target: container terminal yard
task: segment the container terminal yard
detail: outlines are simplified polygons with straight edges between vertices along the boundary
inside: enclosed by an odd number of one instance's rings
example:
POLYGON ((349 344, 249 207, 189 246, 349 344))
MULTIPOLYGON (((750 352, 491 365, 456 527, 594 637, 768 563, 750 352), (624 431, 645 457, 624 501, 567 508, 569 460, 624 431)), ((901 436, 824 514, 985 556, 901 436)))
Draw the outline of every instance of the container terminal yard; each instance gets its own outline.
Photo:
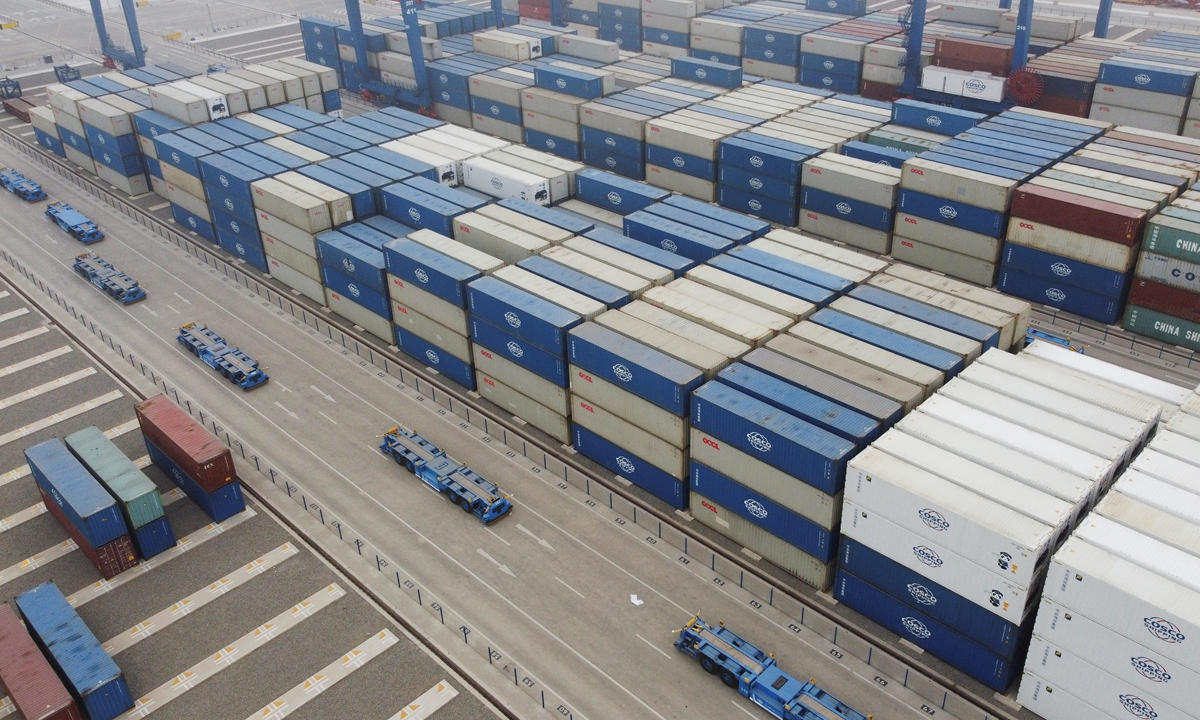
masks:
POLYGON ((926 0, 426 0, 422 3, 12 0, 0 8, 0 718, 694 718, 1047 720, 1197 718, 1200 682, 1200 295, 1200 15, 1193 3, 933 2, 926 0))

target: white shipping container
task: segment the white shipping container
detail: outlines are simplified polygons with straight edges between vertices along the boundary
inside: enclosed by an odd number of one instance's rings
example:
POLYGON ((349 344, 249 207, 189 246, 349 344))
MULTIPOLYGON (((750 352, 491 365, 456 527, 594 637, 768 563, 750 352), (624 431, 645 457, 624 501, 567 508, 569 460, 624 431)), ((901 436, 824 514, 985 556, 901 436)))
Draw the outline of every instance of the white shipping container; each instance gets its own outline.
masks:
POLYGON ((1052 546, 1072 528, 1082 509, 1038 487, 1032 486, 983 466, 957 453, 929 443, 917 436, 898 431, 886 433, 874 443, 872 447, 1011 509, 1053 529, 1052 546))
POLYGON ((971 258, 975 258, 992 262, 999 258, 1004 240, 908 214, 897 211, 895 228, 896 236, 922 241, 926 244, 953 251, 971 258))
POLYGON ((1026 348, 1025 353, 1068 368, 1074 373, 1081 373, 1104 380, 1149 396, 1174 409, 1187 400, 1192 390, 1142 373, 1124 368, 1090 356, 1083 355, 1054 344, 1039 340, 1036 340, 1026 348))
POLYGON ((847 472, 845 497, 863 508, 880 514, 906 530, 950 548, 963 557, 1023 586, 1029 586, 1040 573, 1048 560, 1055 534, 1054 528, 875 448, 868 448, 850 461, 847 472))
POLYGON ((1160 428, 1148 447, 1161 453, 1191 464, 1196 464, 1200 454, 1200 442, 1187 436, 1160 428))
MULTIPOLYGON (((1171 432, 1186 436, 1195 440, 1200 440, 1200 416, 1184 412, 1177 412, 1166 424, 1164 428, 1171 431, 1171 432)), ((1196 460, 1200 463, 1200 458, 1196 460)))
MULTIPOLYGON (((81 120, 70 115, 55 108, 52 112, 56 125, 69 131, 81 137, 86 137, 86 133, 81 120)), ((57 129, 54 135, 59 136, 57 129)))
POLYGON ((570 425, 568 419, 510 387, 506 383, 477 368, 476 375, 478 392, 484 397, 504 409, 512 415, 539 429, 563 443, 571 443, 570 425))
POLYGON ((336 227, 354 220, 352 199, 347 193, 295 172, 286 172, 275 176, 276 180, 291 186, 327 203, 332 224, 336 227))
POLYGON ((664 285, 675 278, 672 270, 582 236, 568 238, 562 243, 563 247, 598 260, 612 267, 631 273, 649 281, 654 285, 664 285))
POLYGON ((424 131, 418 135, 422 137, 428 137, 447 144, 453 141, 460 140, 470 145, 469 149, 482 148, 486 151, 501 149, 510 146, 509 142, 466 128, 448 124, 424 131))
POLYGON ((752 240, 749 246, 793 261, 856 283, 860 283, 870 277, 872 273, 797 247, 787 239, 777 239, 765 237, 752 240))
POLYGON ((862 363, 919 387, 926 398, 944 383, 944 374, 935 369, 886 350, 808 321, 803 321, 789 329, 788 333, 831 352, 862 363))
POLYGON ((553 244, 562 242, 573 236, 569 231, 497 205, 492 204, 481 207, 474 212, 478 214, 518 229, 542 239, 553 244))
MULTIPOLYGON (((458 334, 468 337, 470 332, 467 312, 465 308, 450 303, 423 289, 416 284, 390 274, 387 275, 390 300, 397 304, 412 308, 419 313, 458 334)), ((395 308, 392 314, 395 318, 395 308)))
MULTIPOLYGON (((1074 655, 1077 660, 1085 661, 1167 701, 1181 707, 1189 707, 1188 699, 1194 704, 1196 688, 1200 688, 1200 673, 1172 660, 1097 623, 1082 614, 1073 612, 1058 603, 1045 598, 1040 602, 1034 633, 1045 642, 1074 655)), ((1040 659, 1030 655, 1031 663, 1039 663, 1040 659)))
MULTIPOLYGON (((184 91, 172 85, 160 85, 150 87, 150 96, 153 109, 174 119, 189 125, 195 125, 209 120, 209 102, 193 94, 184 91)), ((52 94, 50 103, 58 110, 63 110, 77 116, 77 112, 73 106, 68 110, 64 107, 65 103, 54 104, 54 98, 52 94)))
POLYGON ((878 230, 844 220, 829 214, 819 213, 806 208, 801 208, 799 213, 800 229, 810 233, 841 242, 847 245, 874 253, 883 254, 890 253, 893 239, 890 231, 878 230))
POLYGON ((96 163, 96 170, 99 178, 130 196, 139 196, 149 192, 149 185, 146 174, 142 173, 128 177, 100 163, 96 163))
MULTIPOLYGON (((607 63, 613 63, 618 62, 620 51, 616 42, 587 38, 575 35, 562 35, 557 40, 557 50, 561 54, 607 63)), ((576 2, 573 7, 577 6, 576 2)))
POLYGON ((503 149, 490 152, 482 158, 476 158, 468 162, 485 160, 496 164, 500 172, 509 174, 513 171, 531 176, 546 185, 548 193, 547 200, 538 204, 552 205, 570 198, 571 184, 567 173, 514 154, 507 146, 503 149))
POLYGON ((968 338, 888 310, 869 304, 848 296, 844 296, 834 301, 829 307, 877 326, 884 327, 904 335, 955 354, 967 364, 978 357, 981 351, 981 344, 968 338))
POLYGON ((271 178, 265 178, 251 183, 254 206, 306 232, 317 233, 331 228, 331 220, 327 201, 317 198, 281 181, 271 178))
POLYGON ((214 79, 209 76, 200 76, 189 79, 190 83, 218 94, 224 98, 227 104, 227 111, 230 116, 246 113, 251 109, 244 90, 239 87, 229 85, 214 79))
POLYGON ((701 346, 708 348, 728 358, 736 358, 750 351, 753 347, 706 326, 664 309, 641 301, 635 301, 620 308, 620 312, 641 320, 701 346))
POLYGON ((54 137, 58 137, 58 132, 54 118, 53 109, 45 106, 35 106, 28 109, 32 125, 37 129, 47 133, 54 137))
POLYGON ((950 199, 1003 213, 1008 209, 1016 185, 1015 181, 915 157, 904 162, 901 186, 931 195, 950 199))
POLYGON ((304 66, 280 60, 273 60, 262 64, 262 66, 297 78, 300 82, 303 94, 307 96, 320 95, 322 91, 321 82, 318 72, 304 66))
POLYGON ((282 82, 277 78, 269 77, 256 72, 248 67, 248 68, 233 68, 227 73, 256 84, 263 88, 266 95, 267 105, 271 106, 283 104, 288 101, 282 82))
POLYGON ((827 259, 865 271, 868 275, 862 276, 860 280, 847 275, 841 276, 860 282, 871 275, 888 267, 888 262, 837 246, 828 242, 808 237, 790 230, 782 229, 773 229, 763 237, 827 259))
POLYGON ((1200 558, 1147 535, 1135 529, 1128 527, 1092 512, 1080 525, 1073 534, 1073 539, 1086 542, 1196 591, 1200 591, 1200 558))
POLYGON ((623 216, 614 212, 601 207, 573 199, 562 203, 561 208, 567 210, 603 224, 613 231, 619 231, 623 224, 623 216))
POLYGON ((180 80, 170 84, 182 92, 200 99, 205 105, 207 120, 217 120, 232 115, 228 98, 222 93, 188 81, 180 80))
POLYGON ((1029 302, 988 289, 965 283, 914 267, 901 264, 892 264, 886 269, 885 273, 913 284, 933 289, 954 296, 959 296, 975 304, 983 306, 999 313, 1013 317, 1014 331, 1010 345, 1001 348, 1023 346, 1033 307, 1029 302))
POLYGON ((572 421, 606 439, 682 482, 687 482, 687 452, 636 426, 597 404, 572 395, 572 421))
POLYGON ((712 330, 723 333, 734 339, 755 347, 769 340, 776 333, 766 326, 730 312, 719 306, 715 306, 665 286, 651 288, 643 294, 641 299, 651 305, 689 319, 712 330))
POLYGON ((516 266, 509 266, 496 270, 494 277, 570 311, 582 317, 586 320, 591 320, 607 310, 605 305, 576 291, 516 266))
POLYGON ((651 286, 646 279, 614 267, 560 245, 543 250, 541 254, 548 259, 586 275, 603 281, 618 288, 634 297, 638 296, 651 286))
POLYGON ((330 156, 289 139, 285 137, 275 137, 264 141, 266 144, 294 155, 311 163, 318 163, 330 159, 330 156))
POLYGON ((206 195, 204 184, 200 178, 189 174, 168 163, 161 163, 162 179, 169 184, 173 185, 200 199, 204 199, 206 195))
POLYGON ((244 121, 268 131, 277 136, 285 135, 295 131, 295 128, 286 125, 254 113, 247 113, 237 119, 244 121))
POLYGON ((1177 258, 1172 258, 1149 252, 1142 252, 1138 259, 1135 277, 1147 279, 1194 293, 1200 291, 1200 263, 1195 263, 1177 258))
POLYGON ((897 260, 933 270, 964 280, 986 286, 994 284, 999 265, 998 258, 980 259, 901 235, 894 239, 891 254, 897 260))
MULTIPOLYGON (((763 304, 741 300, 736 292, 727 291, 716 284, 725 278, 708 274, 705 279, 709 282, 701 283, 687 277, 676 280, 668 284, 666 288, 728 311, 749 320, 765 325, 775 331, 781 331, 795 323, 792 318, 767 309, 763 304)), ((730 280, 729 285, 739 289, 738 284, 730 280)), ((751 294, 755 292, 752 287, 746 294, 751 294)))
MULTIPOLYGON (((675 447, 686 451, 689 440, 689 418, 673 414, 659 406, 593 375, 571 364, 569 368, 570 386, 574 402, 584 401, 587 406, 604 408, 623 420, 651 434, 675 447)), ((579 405, 574 412, 586 411, 587 407, 579 405)), ((639 454, 634 448, 629 447, 630 451, 639 454)))
POLYGON ((425 316, 416 310, 392 299, 392 320, 395 325, 423 339, 468 364, 472 361, 472 344, 469 338, 458 333, 425 316))
POLYGON ((313 258, 317 257, 316 241, 314 235, 289 224, 262 210, 255 210, 260 233, 264 235, 269 235, 313 258))
POLYGON ((269 272, 272 277, 285 285, 294 289, 318 303, 324 304, 326 300, 323 287, 319 281, 310 278, 293 268, 274 258, 268 257, 267 261, 269 272))
MULTIPOLYGON (((688 154, 704 159, 715 160, 719 141, 729 133, 714 129, 709 129, 681 121, 673 115, 646 121, 645 126, 645 141, 650 144, 688 154)), ((715 121, 710 127, 718 127, 715 121)))
POLYGON ((1177 458, 1156 450, 1151 446, 1143 450, 1135 459, 1130 468, 1172 484, 1190 492, 1200 494, 1200 466, 1177 458))
POLYGON ((1088 118, 1118 124, 1127 124, 1146 129, 1165 133, 1178 134, 1182 124, 1182 115, 1163 114, 1149 111, 1093 102, 1090 107, 1088 118))
POLYGON ((824 563, 772 534, 763 528, 741 517, 693 491, 690 495, 690 511, 695 519, 740 544, 748 550, 782 568, 806 583, 820 590, 825 590, 832 584, 835 567, 834 563, 824 563))
MULTIPOLYGON (((795 321, 800 320, 815 312, 816 308, 813 304, 774 289, 707 265, 699 265, 688 271, 685 276, 689 281, 714 289, 750 304, 795 321)), ((667 286, 677 290, 681 288, 675 280, 667 286)), ((754 312, 755 319, 761 320, 763 315, 754 312)), ((753 310, 742 306, 747 311, 753 310)), ((732 306, 728 308, 737 311, 732 306)))
MULTIPOLYGON (((553 177, 557 183, 558 174, 565 174, 569 185, 568 196, 573 195, 575 191, 575 177, 578 172, 587 168, 587 166, 559 156, 531 148, 522 144, 513 144, 503 147, 503 153, 507 158, 515 156, 529 162, 531 167, 538 167, 537 174, 546 172, 548 177, 553 177)), ((513 165, 517 167, 523 167, 523 165, 513 165)), ((510 162, 506 158, 503 162, 510 162)))
POLYGON ((516 62, 522 62, 541 56, 541 43, 533 38, 510 34, 498 31, 487 31, 473 34, 472 38, 474 51, 480 53, 516 62), (536 54, 533 53, 536 45, 536 54))
POLYGON ((1055 439, 1117 464, 1124 464, 1135 448, 1132 442, 1092 428, 1068 416, 1065 412, 1044 410, 1023 399, 1017 399, 956 377, 942 388, 939 395, 1047 437, 1055 439))
POLYGON ((830 351, 794 335, 784 334, 770 340, 765 347, 811 367, 827 372, 856 385, 893 400, 902 405, 906 413, 917 405, 924 396, 923 388, 880 371, 876 368, 830 351))
POLYGON ((457 179, 456 184, 461 184, 463 175, 462 162, 487 150, 474 146, 467 148, 457 139, 445 138, 446 144, 432 137, 421 134, 398 139, 384 145, 386 148, 393 144, 424 152, 434 156, 447 159, 452 162, 457 179))
POLYGON ((1016 317, 980 304, 978 302, 920 285, 890 273, 873 276, 867 283, 881 288, 972 319, 996 328, 1000 333, 999 346, 1003 348, 1010 347, 1013 343, 1016 317))
POLYGON ((77 105, 81 121, 104 132, 117 137, 135 132, 132 119, 129 113, 128 105, 134 105, 138 110, 145 109, 118 96, 111 96, 115 99, 111 101, 104 101, 94 98, 90 98, 80 101, 77 105), (126 105, 126 107, 117 107, 118 102, 126 105))
POLYGON ((819 32, 814 32, 802 36, 801 52, 848 60, 855 62, 862 62, 864 50, 869 41, 865 39, 852 38, 830 34, 826 35, 819 32))
POLYGON ((1197 532, 1199 512, 1197 512, 1198 497, 1162 482, 1151 479, 1140 484, 1120 485, 1126 478, 1122 478, 1115 486, 1121 489, 1109 492, 1097 506, 1095 513, 1175 547, 1194 556, 1200 555, 1200 536, 1197 532), (1172 497, 1182 498, 1185 508, 1178 510, 1166 506, 1172 497))
POLYGON ((730 363, 731 359, 719 353, 630 315, 617 311, 608 311, 596 318, 596 322, 625 336, 638 341, 704 372, 707 380, 713 379, 718 371, 730 363))
POLYGON ((395 334, 390 320, 373 312, 332 290, 325 288, 325 295, 327 306, 335 313, 357 325, 389 345, 395 342, 395 334))
MULTIPOLYGON (((1036 607, 1036 591, 966 559, 943 545, 926 539, 899 526, 879 514, 845 499, 841 527, 842 534, 862 543, 895 562, 937 583, 997 616, 1015 624, 1020 624, 1028 611, 1036 607)), ((1035 581, 1042 581, 1040 574, 1035 581)))
POLYGON ((268 234, 262 233, 261 237, 265 255, 269 258, 274 258, 287 265, 294 270, 319 283, 323 281, 320 266, 317 259, 275 238, 268 234))
POLYGON ((505 264, 502 260, 457 241, 427 229, 419 229, 408 234, 407 239, 437 251, 469 266, 484 274, 491 274, 505 264))
POLYGON ((338 73, 331 68, 296 57, 282 58, 277 61, 279 65, 291 66, 316 75, 319 81, 319 91, 323 93, 335 91, 339 89, 337 82, 338 73))
POLYGON ((403 143, 398 140, 385 143, 380 147, 433 166, 439 183, 453 187, 460 184, 457 163, 452 159, 414 145, 410 143, 403 143))
POLYGON ((68 160, 86 172, 95 175, 95 163, 93 159, 87 155, 77 150, 68 144, 64 144, 64 151, 68 160))
POLYGON ((281 85, 287 102, 304 99, 305 93, 302 80, 293 72, 286 71, 264 64, 249 65, 244 69, 273 80, 281 85))
POLYGON ((474 157, 462 163, 463 172, 462 181, 466 187, 500 198, 517 198, 548 207, 551 201, 550 188, 546 179, 524 171, 483 157, 474 157))
POLYGON ((1049 720, 1096 720, 1097 717, 1111 718, 1066 690, 1061 688, 1056 683, 1052 684, 1026 671, 1021 678, 1017 701, 1024 707, 1049 720))
POLYGON ((454 220, 454 230, 455 240, 507 263, 514 263, 537 254, 551 246, 543 240, 512 227, 473 212, 458 215, 454 220))
POLYGON ((834 159, 846 157, 829 153, 804 161, 802 176, 802 185, 886 208, 894 208, 900 180, 900 170, 863 161, 857 163, 834 159))
POLYGON ((559 414, 567 417, 570 412, 570 395, 568 390, 474 343, 473 348, 475 366, 478 371, 484 372, 502 382, 507 386, 559 414))
POLYGON ((77 103, 86 100, 89 96, 81 91, 69 87, 65 85, 55 83, 46 86, 47 97, 51 107, 67 114, 77 119, 80 117, 77 103))
POLYGON ((706 202, 715 202, 717 183, 707 180, 685 173, 679 172, 664 166, 647 164, 646 169, 647 183, 706 202))
POLYGON ((1156 212, 1159 208, 1159 201, 1142 199, 1116 192, 1090 187, 1085 188, 1072 182, 1066 182, 1041 175, 1027 181, 1027 184, 1078 194, 1082 193, 1089 197, 1140 210, 1150 213, 1156 212))
POLYGON ((196 197, 182 188, 168 182, 167 185, 168 200, 173 203, 185 209, 195 215, 209 222, 213 220, 206 200, 200 197, 196 197))
POLYGON ((1011 242, 1120 272, 1126 272, 1132 267, 1137 256, 1137 245, 1130 246, 1050 226, 1014 216, 1010 221, 1006 238, 1011 242))

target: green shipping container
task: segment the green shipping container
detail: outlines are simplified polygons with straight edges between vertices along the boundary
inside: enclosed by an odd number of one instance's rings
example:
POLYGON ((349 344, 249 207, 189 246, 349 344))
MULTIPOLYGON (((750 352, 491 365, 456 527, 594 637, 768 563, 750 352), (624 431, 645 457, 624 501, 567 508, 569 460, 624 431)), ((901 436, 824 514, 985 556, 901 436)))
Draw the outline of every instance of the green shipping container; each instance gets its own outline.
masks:
POLYGON ((1184 348, 1200 351, 1200 324, 1178 318, 1156 311, 1129 304, 1125 316, 1124 327, 1133 332, 1151 337, 1184 348))
POLYGON ((110 440, 97 427, 89 427, 65 437, 65 443, 72 453, 115 498, 121 506, 127 522, 132 529, 137 529, 163 516, 164 512, 160 494, 154 483, 110 440))
POLYGON ((1190 222, 1176 218, 1159 216, 1151 220, 1146 229, 1143 250, 1170 257, 1182 259, 1191 262, 1200 262, 1200 224, 1190 222))

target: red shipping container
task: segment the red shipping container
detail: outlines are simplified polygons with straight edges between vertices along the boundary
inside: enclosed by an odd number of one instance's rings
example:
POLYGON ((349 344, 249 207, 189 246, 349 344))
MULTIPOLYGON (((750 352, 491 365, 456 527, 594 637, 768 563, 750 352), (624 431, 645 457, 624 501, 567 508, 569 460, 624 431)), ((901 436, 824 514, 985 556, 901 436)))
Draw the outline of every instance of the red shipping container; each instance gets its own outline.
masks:
POLYGON ((1090 110, 1090 101, 1058 96, 1043 96, 1032 106, 1037 109, 1086 119, 1090 110))
POLYGON ((860 95, 869 99, 878 100, 888 102, 894 100, 897 96, 897 87, 890 84, 863 80, 861 83, 860 95))
POLYGON ((1018 188, 1012 202, 1011 215, 1089 236, 1096 237, 1127 245, 1133 245, 1141 239, 1146 216, 1144 211, 1046 187, 1027 184, 1018 188))
POLYGON ((1146 279, 1135 277, 1130 292, 1128 302, 1143 307, 1196 323, 1200 323, 1200 294, 1146 279))
MULTIPOLYGON (((1012 46, 963 38, 942 37, 936 39, 934 55, 935 61, 944 60, 975 63, 982 69, 989 67, 1002 68, 1005 76, 1011 68, 1014 50, 1012 46)), ((954 65, 943 65, 938 61, 939 66, 950 67, 958 67, 954 65)))
POLYGON ((10 605, 4 603, 0 608, 0 681, 7 690, 13 703, 26 720, 83 720, 82 714, 61 680, 37 646, 10 605))
POLYGON ((5 111, 18 118, 25 123, 30 123, 29 109, 35 106, 33 104, 23 99, 16 99, 3 100, 3 107, 5 111))
POLYGON ((129 535, 124 535, 107 543, 99 548, 93 548, 65 515, 62 510, 39 486, 39 493, 49 512, 64 528, 79 548, 98 570, 104 579, 109 580, 138 564, 136 552, 129 535))
POLYGON ((173 403, 164 395, 159 395, 134 406, 143 433, 208 493, 214 492, 238 478, 230 451, 219 441, 182 409, 173 403))
POLYGON ((548 7, 539 7, 526 4, 523 2, 518 4, 519 16, 547 22, 551 21, 551 9, 548 7))

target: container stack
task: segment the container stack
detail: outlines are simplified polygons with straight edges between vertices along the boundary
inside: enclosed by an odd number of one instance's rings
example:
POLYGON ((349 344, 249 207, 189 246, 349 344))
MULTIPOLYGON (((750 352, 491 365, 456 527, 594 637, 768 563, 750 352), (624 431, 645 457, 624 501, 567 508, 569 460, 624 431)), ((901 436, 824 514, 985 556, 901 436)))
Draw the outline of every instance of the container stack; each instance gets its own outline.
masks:
POLYGON ((53 108, 48 106, 37 106, 29 109, 30 119, 38 144, 47 150, 61 157, 66 157, 63 143, 60 136, 59 127, 56 122, 53 108))
MULTIPOLYGON (((1166 385, 1115 366, 1040 342, 1016 356, 994 347, 849 463, 835 597, 998 692, 1005 693, 1017 672, 1034 627, 1037 606, 1052 554, 1152 433, 1165 404, 1141 391, 1140 380, 1166 385)), ((1057 579, 1045 587, 1047 595, 1057 590, 1057 579)))
POLYGON ((137 417, 151 461, 156 465, 215 522, 221 522, 245 509, 243 495, 231 454, 218 440, 164 395, 158 395, 135 406, 137 417))
POLYGON ((641 50, 650 55, 669 58, 686 56, 690 47, 690 19, 696 16, 699 11, 696 0, 641 0, 643 44, 641 50))
POLYGON ((0 606, 0 681, 8 692, 13 706, 26 718, 44 718, 56 720, 80 720, 81 713, 65 686, 23 625, 12 605, 4 604, 0 606))
POLYGON ((1193 349, 1200 347, 1200 305, 1197 301, 1200 273, 1200 194, 1189 190, 1149 222, 1132 281, 1124 323, 1126 329, 1176 345, 1193 349))
POLYGON ((133 196, 145 194, 149 187, 139 142, 136 136, 133 115, 143 110, 143 106, 118 95, 107 95, 104 99, 92 98, 78 102, 82 123, 91 148, 98 176, 127 194, 133 196))
POLYGON ((171 524, 164 511, 161 497, 156 485, 101 431, 95 427, 89 427, 65 437, 64 442, 71 453, 116 500, 131 536, 134 548, 142 559, 149 559, 175 546, 176 540, 171 524))
POLYGON ((26 449, 25 456, 46 507, 106 580, 136 565, 137 555, 119 505, 108 492, 79 462, 59 439, 54 438, 26 449))
POLYGON ((799 222, 800 186, 804 163, 821 151, 801 141, 809 139, 786 140, 751 130, 722 140, 720 144, 718 202, 723 206, 760 217, 785 226, 797 226, 799 222))
POLYGON ((895 224, 895 209, 901 177, 901 169, 830 152, 804 161, 801 180, 802 186, 800 225, 802 229, 815 235, 835 240, 879 254, 888 254, 891 250, 892 230, 895 224))
MULTIPOLYGON (((799 84, 856 95, 860 89, 865 50, 868 45, 900 32, 896 17, 881 14, 841 22, 804 35, 801 44, 799 84)), ((862 15, 865 10, 865 3, 854 0, 839 0, 836 4, 852 11, 840 14, 862 15)))
POLYGON ((1101 64, 1124 51, 1132 48, 1134 44, 1110 39, 1084 38, 1077 39, 1050 52, 1030 60, 1026 67, 1037 72, 1043 80, 1043 94, 1033 106, 1041 110, 1079 117, 1088 117, 1101 64))
POLYGON ((1118 125, 1125 125, 1170 134, 1179 134, 1196 84, 1199 55, 1187 60, 1176 60, 1177 43, 1161 35, 1101 64, 1088 117, 1118 125))
POLYGON ((383 245, 393 239, 393 234, 381 231, 364 223, 354 223, 333 231, 322 233, 316 239, 326 306, 389 345, 394 339, 391 306, 388 293, 383 245))
POLYGON ((1121 711, 1152 713, 1160 717, 1188 717, 1189 692, 1200 679, 1200 662, 1180 648, 1198 621, 1195 610, 1200 604, 1195 570, 1200 549, 1195 541, 1200 524, 1200 495, 1195 494, 1200 446, 1196 397, 1194 393, 1156 435, 1050 562, 1045 593, 1038 608, 1033 638, 1018 696, 1020 703, 1050 720, 1121 711))
MULTIPOLYGON (((112 720, 134 707, 134 702, 122 672, 54 583, 46 583, 17 596, 15 604, 29 634, 57 668, 72 696, 76 697, 90 720, 112 720)), ((25 717, 45 717, 44 713, 25 717)))
POLYGON ((59 84, 53 84, 46 87, 47 96, 64 150, 67 159, 90 174, 95 175, 95 165, 82 122, 78 106, 79 102, 88 99, 88 95, 78 90, 59 84))
MULTIPOLYGON (((154 142, 155 138, 184 129, 188 126, 174 119, 152 110, 142 110, 133 116, 135 130, 143 161, 146 166, 149 186, 154 193, 164 198, 168 197, 165 179, 154 142)), ((179 222, 178 216, 175 221, 179 222)))
POLYGON ((799 80, 801 54, 801 40, 804 35, 837 22, 838 18, 826 13, 790 13, 769 18, 746 26, 743 33, 743 66, 747 73, 787 82, 795 82, 799 80))
MULTIPOLYGON (((581 160, 580 107, 590 100, 596 100, 616 91, 615 74, 607 70, 587 68, 571 63, 554 62, 534 70, 534 84, 538 90, 530 90, 522 95, 522 111, 526 145, 572 160, 581 160)), ((616 10, 630 11, 619 6, 611 6, 616 10)))
POLYGON ((665 84, 652 83, 645 86, 620 92, 581 106, 580 114, 583 161, 587 164, 636 180, 645 180, 645 124, 652 119, 687 107, 696 101, 689 95, 682 95, 679 89, 673 91, 665 84))

